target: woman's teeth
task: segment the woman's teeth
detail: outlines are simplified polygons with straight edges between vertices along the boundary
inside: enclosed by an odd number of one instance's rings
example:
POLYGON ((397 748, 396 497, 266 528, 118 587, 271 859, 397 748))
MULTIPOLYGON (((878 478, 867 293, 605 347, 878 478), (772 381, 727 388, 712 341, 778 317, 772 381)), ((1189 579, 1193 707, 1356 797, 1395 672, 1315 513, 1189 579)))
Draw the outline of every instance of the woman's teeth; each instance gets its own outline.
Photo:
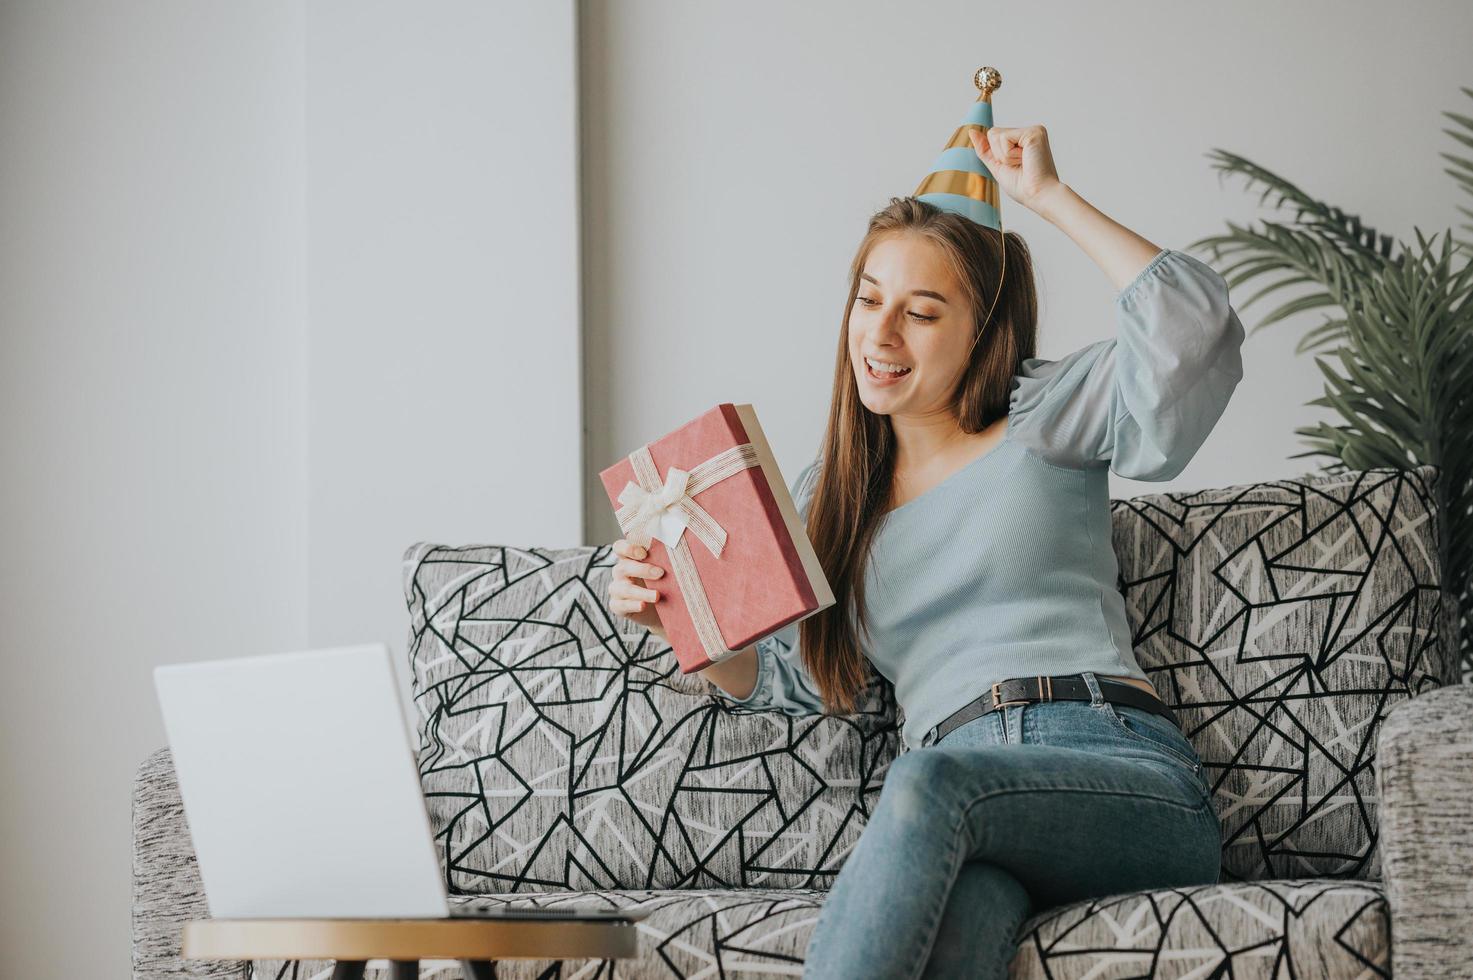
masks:
POLYGON ((895 380, 910 373, 911 368, 905 367, 899 370, 885 369, 885 367, 893 368, 899 366, 885 365, 885 362, 874 362, 866 357, 865 361, 868 372, 872 378, 882 381, 888 381, 895 380), (878 363, 882 367, 877 367, 878 363))

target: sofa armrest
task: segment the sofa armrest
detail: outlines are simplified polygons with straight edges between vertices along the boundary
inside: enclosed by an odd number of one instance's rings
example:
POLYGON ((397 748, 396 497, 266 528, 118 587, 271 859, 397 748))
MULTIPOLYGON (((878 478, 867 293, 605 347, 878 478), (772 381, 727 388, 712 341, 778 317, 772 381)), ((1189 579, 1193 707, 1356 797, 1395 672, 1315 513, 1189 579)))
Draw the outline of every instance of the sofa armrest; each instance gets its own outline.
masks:
POLYGON ((209 917, 207 905, 169 749, 164 747, 147 756, 136 772, 132 802, 133 857, 132 862, 132 959, 134 980, 155 980, 159 978, 231 978, 241 980, 247 976, 247 961, 185 961, 180 958, 183 923, 209 917))
POLYGON ((1473 917, 1473 687, 1459 684, 1432 690, 1395 705, 1384 717, 1378 734, 1375 773, 1380 812, 1380 838, 1383 877, 1391 911, 1393 973, 1398 980, 1427 980, 1473 976, 1473 935, 1467 928, 1473 917))

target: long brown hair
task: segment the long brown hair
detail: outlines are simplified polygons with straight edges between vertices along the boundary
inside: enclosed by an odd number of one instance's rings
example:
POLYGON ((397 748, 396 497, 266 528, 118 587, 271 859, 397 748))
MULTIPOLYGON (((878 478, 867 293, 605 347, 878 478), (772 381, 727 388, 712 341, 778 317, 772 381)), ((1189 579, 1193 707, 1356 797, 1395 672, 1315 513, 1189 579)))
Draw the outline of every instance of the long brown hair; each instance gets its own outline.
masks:
POLYGON ((981 227, 967 218, 911 197, 896 198, 872 217, 850 268, 850 287, 838 343, 830 412, 821 450, 821 462, 806 521, 807 531, 835 595, 836 604, 799 623, 799 643, 804 666, 817 684, 829 712, 856 712, 873 672, 855 634, 855 621, 869 637, 869 618, 865 609, 864 571, 872 541, 891 496, 897 442, 888 416, 876 415, 862 403, 849 352, 849 322, 867 257, 879 239, 898 233, 920 236, 941 248, 974 312, 973 342, 968 366, 955 390, 955 417, 962 432, 977 433, 1007 414, 1012 376, 1022 360, 1035 355, 1037 305, 1030 252, 1019 234, 981 227), (997 294, 1003 247, 1006 251, 1006 276, 997 294))

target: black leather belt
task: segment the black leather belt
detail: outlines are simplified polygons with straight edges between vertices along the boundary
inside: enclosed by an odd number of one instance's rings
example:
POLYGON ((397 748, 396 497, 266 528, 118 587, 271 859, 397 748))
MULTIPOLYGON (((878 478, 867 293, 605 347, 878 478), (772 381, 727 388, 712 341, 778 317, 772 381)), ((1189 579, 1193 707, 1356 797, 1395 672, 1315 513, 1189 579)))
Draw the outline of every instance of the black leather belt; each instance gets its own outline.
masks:
MULTIPOLYGON (((1091 700, 1091 693, 1082 674, 1012 678, 993 684, 990 691, 963 706, 927 731, 922 741, 923 747, 932 744, 960 725, 1006 705, 1056 700, 1091 700)), ((1101 695, 1107 701, 1139 707, 1167 718, 1179 726, 1174 713, 1155 695, 1128 683, 1096 677, 1101 695)))

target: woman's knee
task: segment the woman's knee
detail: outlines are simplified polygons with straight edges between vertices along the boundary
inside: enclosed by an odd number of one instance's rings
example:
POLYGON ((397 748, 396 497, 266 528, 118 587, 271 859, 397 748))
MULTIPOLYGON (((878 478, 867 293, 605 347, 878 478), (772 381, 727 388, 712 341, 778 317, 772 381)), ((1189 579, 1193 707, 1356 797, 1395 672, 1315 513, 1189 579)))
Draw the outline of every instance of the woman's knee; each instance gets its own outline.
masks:
POLYGON ((983 900, 996 904, 980 906, 984 908, 990 907, 997 911, 1021 909, 1025 914, 1032 906, 1031 897, 1022 884, 1011 872, 988 860, 975 859, 963 862, 953 886, 953 895, 966 900, 983 900))
POLYGON ((958 791, 968 769, 955 755, 935 748, 922 748, 900 754, 890 762, 883 781, 878 806, 890 820, 908 826, 932 827, 947 819, 947 811, 953 809, 959 799, 958 791))

